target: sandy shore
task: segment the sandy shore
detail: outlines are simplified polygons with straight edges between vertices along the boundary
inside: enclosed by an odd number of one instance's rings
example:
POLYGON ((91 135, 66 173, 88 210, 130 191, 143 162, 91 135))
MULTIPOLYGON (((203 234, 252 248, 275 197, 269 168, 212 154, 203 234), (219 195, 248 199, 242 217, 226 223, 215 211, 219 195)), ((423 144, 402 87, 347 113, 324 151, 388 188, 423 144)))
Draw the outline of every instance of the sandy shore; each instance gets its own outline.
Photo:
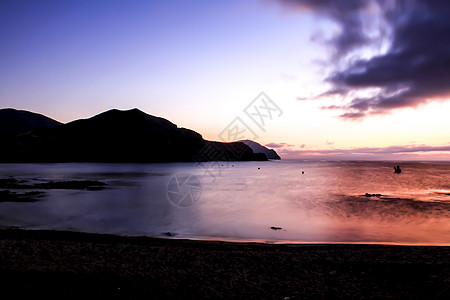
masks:
POLYGON ((54 231, 28 231, 11 228, 0 228, 0 270, 2 293, 10 292, 17 297, 31 297, 92 299, 131 298, 166 299, 182 298, 247 299, 379 298, 450 298, 450 247, 361 245, 273 245, 250 243, 233 243, 133 237, 54 231))

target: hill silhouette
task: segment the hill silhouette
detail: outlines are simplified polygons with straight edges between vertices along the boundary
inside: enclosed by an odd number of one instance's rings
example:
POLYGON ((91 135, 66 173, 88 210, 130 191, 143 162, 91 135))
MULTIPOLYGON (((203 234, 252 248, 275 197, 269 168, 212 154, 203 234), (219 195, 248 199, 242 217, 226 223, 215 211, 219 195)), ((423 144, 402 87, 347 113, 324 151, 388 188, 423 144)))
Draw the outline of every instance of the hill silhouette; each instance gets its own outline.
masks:
POLYGON ((27 132, 34 129, 43 128, 52 128, 61 125, 62 123, 40 114, 22 110, 18 110, 10 108, 5 109, 0 109, 0 136, 15 135, 27 132))
POLYGON ((240 142, 229 143, 213 142, 204 140, 201 135, 189 129, 179 128, 168 120, 147 114, 137 109, 122 111, 113 109, 87 119, 76 120, 69 123, 50 128, 39 128, 29 132, 5 139, 5 145, 0 151, 2 162, 164 162, 187 161, 234 160, 268 160, 264 154, 254 154, 251 148, 240 142))
POLYGON ((242 140, 239 142, 242 142, 247 145, 252 149, 254 153, 264 153, 268 159, 281 159, 279 155, 277 154, 275 150, 271 149, 268 148, 256 142, 249 140, 242 140))

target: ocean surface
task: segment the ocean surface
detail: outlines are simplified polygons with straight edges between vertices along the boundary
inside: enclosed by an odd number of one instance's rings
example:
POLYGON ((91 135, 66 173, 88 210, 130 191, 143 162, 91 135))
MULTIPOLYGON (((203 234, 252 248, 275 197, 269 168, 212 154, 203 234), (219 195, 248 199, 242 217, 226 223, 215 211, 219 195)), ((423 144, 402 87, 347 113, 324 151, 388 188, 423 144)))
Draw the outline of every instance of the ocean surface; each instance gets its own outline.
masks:
MULTIPOLYGON (((107 184, 107 188, 100 190, 80 190, 60 189, 44 190, 43 196, 34 202, 0 202, 0 226, 17 226, 28 229, 53 229, 128 235, 143 235, 155 237, 167 237, 166 233, 171 232, 171 238, 181 238, 234 241, 254 241, 272 243, 378 243, 418 245, 450 245, 450 162, 388 162, 348 161, 336 162, 289 160, 263 162, 216 162, 200 163, 132 164, 95 164, 91 163, 43 164, 0 164, 0 178, 16 178, 30 184, 52 181, 85 180, 97 180, 107 184), (394 174, 394 167, 399 163, 402 174, 394 174)), ((22 193, 32 190, 9 190, 22 193)))

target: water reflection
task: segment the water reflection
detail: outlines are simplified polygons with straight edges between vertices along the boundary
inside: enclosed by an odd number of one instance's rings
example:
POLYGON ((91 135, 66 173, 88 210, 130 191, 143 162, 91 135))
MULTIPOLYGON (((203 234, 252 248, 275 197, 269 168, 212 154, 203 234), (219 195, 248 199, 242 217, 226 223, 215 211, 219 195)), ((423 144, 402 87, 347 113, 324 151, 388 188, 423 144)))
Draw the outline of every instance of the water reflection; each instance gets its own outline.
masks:
POLYGON ((30 203, 0 202, 0 225, 12 225, 30 228, 64 229, 82 231, 138 235, 161 236, 166 232, 174 233, 177 238, 189 238, 272 241, 319 242, 365 242, 423 244, 450 244, 450 163, 422 163, 410 162, 401 164, 403 173, 393 174, 393 162, 327 162, 272 161, 268 162, 236 162, 233 167, 214 164, 213 176, 196 163, 148 164, 57 164, 0 165, 0 177, 11 176, 28 180, 99 180, 108 184, 109 188, 100 191, 48 190, 44 199, 30 203), (201 199, 193 207, 176 207, 170 203, 167 192, 169 180, 179 172, 193 174, 201 180, 201 199), (365 198, 365 193, 382 195, 365 198), (281 230, 271 230, 271 226, 281 227, 281 230))

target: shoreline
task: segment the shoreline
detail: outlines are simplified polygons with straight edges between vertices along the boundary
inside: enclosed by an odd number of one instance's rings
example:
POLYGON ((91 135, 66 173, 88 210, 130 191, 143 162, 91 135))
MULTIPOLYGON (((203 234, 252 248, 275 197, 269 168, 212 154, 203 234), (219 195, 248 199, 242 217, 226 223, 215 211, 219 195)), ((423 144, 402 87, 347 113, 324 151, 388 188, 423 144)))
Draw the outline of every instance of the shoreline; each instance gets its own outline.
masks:
POLYGON ((19 233, 30 232, 34 232, 39 233, 35 236, 55 237, 63 238, 66 236, 71 237, 78 236, 90 237, 94 239, 97 237, 101 239, 108 237, 111 239, 123 239, 126 241, 131 241, 134 239, 139 239, 153 241, 164 241, 168 240, 182 242, 209 243, 217 243, 243 245, 249 244, 252 245, 268 245, 291 246, 307 246, 311 245, 336 246, 344 245, 366 246, 370 245, 375 246, 389 246, 412 247, 450 247, 450 243, 445 243, 403 242, 387 242, 365 241, 357 241, 353 242, 349 241, 341 242, 307 241, 289 240, 279 240, 248 238, 235 238, 224 236, 196 236, 186 237, 171 233, 171 235, 162 234, 159 236, 154 236, 127 234, 88 232, 72 230, 58 229, 37 229, 25 228, 18 226, 0 226, 0 233, 7 231, 19 233))
POLYGON ((141 237, 49 230, 25 230, 9 227, 0 227, 0 275, 5 290, 19 296, 32 296, 41 295, 53 298, 139 298, 144 295, 154 299, 218 298, 267 299, 391 297, 396 298, 445 298, 450 295, 450 246, 416 246, 353 244, 271 244, 240 242, 204 241, 164 238, 141 237))
POLYGON ((254 244, 279 245, 331 245, 329 246, 338 245, 358 245, 365 246, 363 245, 384 246, 395 246, 418 247, 450 247, 450 243, 445 243, 437 244, 439 243, 409 242, 372 242, 368 241, 342 242, 334 242, 312 241, 283 240, 255 239, 241 238, 243 239, 217 236, 195 236, 188 238, 183 237, 179 238, 176 236, 166 237, 154 237, 152 238, 161 239, 184 240, 203 242, 220 242, 240 244, 247 244, 245 243, 254 244))

